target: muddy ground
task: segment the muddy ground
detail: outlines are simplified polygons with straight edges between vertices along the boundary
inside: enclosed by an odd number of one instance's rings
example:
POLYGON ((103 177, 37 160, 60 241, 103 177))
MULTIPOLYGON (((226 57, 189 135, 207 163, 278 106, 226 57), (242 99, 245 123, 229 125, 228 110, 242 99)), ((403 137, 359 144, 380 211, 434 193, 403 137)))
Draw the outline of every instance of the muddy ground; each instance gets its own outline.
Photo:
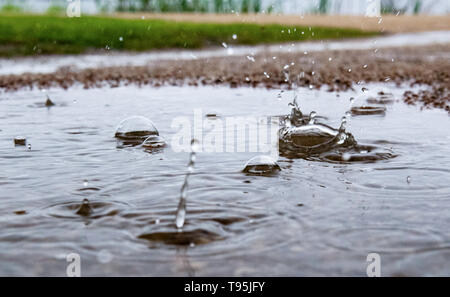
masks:
POLYGON ((266 14, 202 14, 180 13, 165 13, 161 14, 153 13, 117 13, 115 17, 132 18, 162 19, 172 21, 183 21, 205 23, 246 23, 269 24, 277 24, 307 26, 312 26, 333 27, 359 29, 366 31, 371 31, 392 33, 433 31, 444 30, 450 30, 450 15, 433 16, 429 15, 384 15, 380 18, 376 17, 372 18, 361 16, 329 15, 288 15, 266 14))
POLYGON ((110 67, 95 69, 78 70, 65 68, 49 74, 36 74, 6 75, 0 76, 0 89, 11 91, 26 87, 48 88, 55 86, 67 89, 74 84, 81 83, 86 88, 98 87, 106 85, 116 87, 122 84, 132 84, 157 86, 168 85, 228 85, 232 87, 245 86, 275 88, 290 88, 293 84, 314 88, 325 86, 331 91, 345 90, 351 88, 364 88, 364 82, 387 82, 415 84, 425 84, 431 87, 427 90, 418 93, 408 92, 404 93, 404 101, 409 104, 419 104, 425 107, 443 108, 450 113, 450 45, 369 50, 281 53, 269 53, 252 56, 232 56, 180 61, 169 60, 165 61, 156 61, 146 66, 110 67))

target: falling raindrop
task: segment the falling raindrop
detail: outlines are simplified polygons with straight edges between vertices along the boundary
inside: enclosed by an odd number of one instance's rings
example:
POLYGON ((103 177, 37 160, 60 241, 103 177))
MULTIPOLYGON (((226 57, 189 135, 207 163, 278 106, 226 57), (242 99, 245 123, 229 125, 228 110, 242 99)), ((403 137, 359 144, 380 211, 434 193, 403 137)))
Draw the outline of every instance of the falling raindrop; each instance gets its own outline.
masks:
POLYGON ((185 176, 184 182, 181 189, 180 198, 178 206, 176 213, 176 218, 175 223, 177 228, 180 229, 184 226, 186 214, 186 204, 188 185, 188 181, 190 176, 193 172, 196 157, 196 153, 199 149, 199 144, 196 139, 192 139, 191 144, 191 148, 190 159, 188 165, 188 171, 185 176))
POLYGON ((233 40, 236 40, 237 39, 237 35, 235 34, 233 34, 232 37, 233 40))
POLYGON ((264 74, 266 78, 270 78, 270 75, 266 72, 262 73, 264 74))
POLYGON ((119 41, 122 42, 123 41, 123 37, 121 37, 123 36, 119 37, 119 41))
POLYGON ((255 58, 252 56, 246 56, 246 58, 252 62, 255 62, 255 58))

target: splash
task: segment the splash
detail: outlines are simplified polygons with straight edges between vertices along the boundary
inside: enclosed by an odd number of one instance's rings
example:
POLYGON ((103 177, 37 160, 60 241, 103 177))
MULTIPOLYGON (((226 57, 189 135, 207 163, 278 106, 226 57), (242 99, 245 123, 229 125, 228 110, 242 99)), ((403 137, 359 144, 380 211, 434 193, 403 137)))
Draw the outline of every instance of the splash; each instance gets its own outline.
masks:
POLYGON ((176 217, 175 224, 178 229, 182 229, 185 223, 186 213, 186 208, 187 194, 189 177, 193 173, 196 156, 196 152, 198 151, 199 145, 198 141, 194 138, 191 142, 191 150, 190 157, 188 165, 188 170, 185 176, 184 182, 181 188, 180 198, 178 206, 176 213, 176 217))

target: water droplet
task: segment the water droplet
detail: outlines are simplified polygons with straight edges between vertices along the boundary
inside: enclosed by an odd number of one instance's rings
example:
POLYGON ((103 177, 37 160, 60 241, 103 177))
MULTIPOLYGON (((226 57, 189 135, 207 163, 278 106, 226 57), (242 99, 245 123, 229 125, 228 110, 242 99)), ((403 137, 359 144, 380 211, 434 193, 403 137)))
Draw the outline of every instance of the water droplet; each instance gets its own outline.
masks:
POLYGON ((235 34, 232 35, 233 40, 236 40, 237 39, 237 35, 235 34))
POLYGON ((31 150, 31 144, 28 144, 28 150, 31 150))
POLYGON ((121 37, 123 36, 119 37, 119 41, 123 42, 121 41, 123 41, 123 37, 121 37))
POLYGON ((411 177, 409 176, 407 176, 406 180, 409 185, 411 182, 411 177))
POLYGON ((350 67, 348 70, 349 73, 353 71, 352 70, 350 67))
POLYGON ((329 57, 328 60, 329 61, 331 62, 333 60, 332 57, 329 57))
POLYGON ((311 111, 309 118, 309 123, 310 125, 315 124, 315 121, 317 114, 315 111, 311 111))
POLYGON ((368 65, 366 64, 362 66, 364 67, 362 68, 367 69, 368 67, 368 65))
POLYGON ((156 225, 160 224, 160 219, 156 219, 155 222, 156 225))
POLYGON ((89 184, 87 180, 86 179, 83 183, 83 185, 85 188, 88 187, 89 184))

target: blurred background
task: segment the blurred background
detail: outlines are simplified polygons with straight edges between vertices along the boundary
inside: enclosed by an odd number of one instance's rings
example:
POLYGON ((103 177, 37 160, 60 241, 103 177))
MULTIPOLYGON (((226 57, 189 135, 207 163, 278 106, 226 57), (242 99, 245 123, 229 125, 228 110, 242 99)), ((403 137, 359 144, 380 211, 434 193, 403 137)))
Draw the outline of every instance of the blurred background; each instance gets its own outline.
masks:
MULTIPOLYGON (((309 14, 327 14, 360 15, 365 13, 368 3, 375 0, 362 1, 358 0, 81 0, 82 13, 89 14, 120 12, 187 12, 210 13, 244 13, 309 14)), ((381 13, 388 14, 426 14, 441 15, 450 13, 450 0, 381 0, 381 13)), ((53 13, 66 10, 68 0, 0 0, 0 9, 4 12, 44 12, 53 13)))

